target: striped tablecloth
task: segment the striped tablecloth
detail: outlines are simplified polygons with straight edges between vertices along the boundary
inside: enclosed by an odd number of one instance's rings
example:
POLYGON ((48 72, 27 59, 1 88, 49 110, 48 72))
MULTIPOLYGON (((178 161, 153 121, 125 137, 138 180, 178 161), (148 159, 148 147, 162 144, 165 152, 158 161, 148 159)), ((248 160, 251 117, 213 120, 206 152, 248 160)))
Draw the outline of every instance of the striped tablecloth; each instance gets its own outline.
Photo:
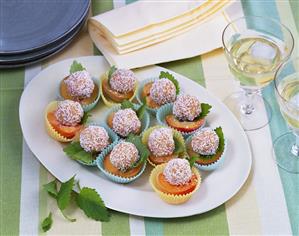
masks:
MULTIPOLYGON (((41 186, 53 178, 31 153, 23 139, 19 123, 18 112, 19 100, 24 87, 41 69, 62 59, 101 53, 94 48, 86 30, 83 30, 75 41, 66 49, 58 55, 41 64, 24 68, 0 71, 0 214, 0 235, 28 235, 43 234, 40 228, 40 221, 52 210, 55 223, 47 235, 81 235, 85 234, 100 235, 212 235, 245 234, 249 235, 264 234, 290 234, 299 235, 299 175, 290 174, 278 168, 274 162, 272 154, 272 146, 273 140, 288 130, 280 114, 273 91, 273 87, 269 86, 263 93, 264 97, 269 101, 273 109, 273 117, 270 125, 257 131, 247 132, 251 145, 253 157, 253 166, 250 176, 241 190, 231 200, 211 211, 200 215, 177 219, 158 219, 138 217, 113 211, 110 223, 96 222, 86 218, 78 209, 74 208, 70 214, 78 219, 76 223, 70 223, 64 219, 57 208, 56 203, 43 191, 41 186)), ((175 62, 166 63, 161 65, 198 82, 222 99, 232 92, 237 88, 229 71, 221 48, 209 54, 175 62)), ((269 16, 282 22, 291 28, 298 48, 299 16, 299 0, 243 0, 242 4, 245 14, 269 16)), ((130 3, 123 0, 93 0, 91 14, 94 15, 130 3)))

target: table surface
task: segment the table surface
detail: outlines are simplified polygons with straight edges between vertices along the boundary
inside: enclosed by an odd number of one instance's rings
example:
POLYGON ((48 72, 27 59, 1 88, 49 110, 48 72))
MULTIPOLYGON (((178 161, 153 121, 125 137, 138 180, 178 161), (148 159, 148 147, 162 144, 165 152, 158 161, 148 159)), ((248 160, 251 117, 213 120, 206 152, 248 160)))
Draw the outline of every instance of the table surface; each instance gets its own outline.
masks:
MULTIPOLYGON (((275 139, 288 131, 287 127, 280 114, 273 91, 272 84, 264 90, 263 95, 269 102, 273 109, 273 115, 270 125, 259 130, 246 133, 250 141, 253 157, 253 165, 251 173, 243 188, 229 201, 215 209, 204 214, 178 219, 158 219, 138 217, 117 212, 111 211, 111 219, 109 223, 96 222, 85 217, 79 209, 72 207, 69 211, 73 218, 77 218, 77 222, 70 223, 64 219, 53 200, 42 190, 42 185, 54 179, 31 153, 23 139, 19 124, 18 111, 19 100, 22 92, 27 83, 41 70, 51 64, 67 58, 91 55, 100 55, 99 51, 94 47, 85 28, 73 43, 62 52, 54 57, 40 64, 23 68, 0 71, 0 220, 0 235, 30 235, 43 234, 40 228, 40 223, 51 211, 53 215, 53 226, 46 234, 51 235, 89 234, 94 235, 197 235, 260 234, 299 234, 299 175, 289 173, 277 167, 273 159, 272 144, 275 139)), ((221 48, 208 54, 188 59, 166 63, 160 65, 183 75, 198 82, 220 98, 223 99, 238 88, 229 71, 221 48)), ((280 21, 289 27, 293 33, 296 43, 298 43, 299 23, 299 0, 284 1, 280 0, 243 0, 242 4, 245 15, 258 15, 269 16, 280 21)), ((93 0, 91 14, 95 15, 132 2, 123 0, 106 1, 93 0)))

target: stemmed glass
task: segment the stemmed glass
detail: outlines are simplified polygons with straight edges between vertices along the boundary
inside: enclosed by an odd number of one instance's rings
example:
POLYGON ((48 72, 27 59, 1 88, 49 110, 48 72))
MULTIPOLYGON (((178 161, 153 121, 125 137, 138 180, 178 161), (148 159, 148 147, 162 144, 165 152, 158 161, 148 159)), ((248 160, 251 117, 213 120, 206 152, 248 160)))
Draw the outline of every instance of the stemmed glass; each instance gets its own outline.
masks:
POLYGON ((275 91, 280 110, 288 126, 292 132, 287 133, 277 138, 274 143, 274 150, 277 164, 284 169, 290 172, 299 173, 299 58, 295 58, 288 61, 280 67, 275 76, 275 91))
POLYGON ((280 65, 288 59, 294 47, 294 39, 289 29, 280 23, 268 18, 255 16, 246 16, 233 21, 227 25, 222 34, 222 40, 225 54, 231 71, 242 90, 241 92, 234 93, 226 98, 224 102, 240 121, 245 130, 253 130, 261 128, 269 123, 271 116, 271 108, 267 101, 265 101, 261 95, 261 89, 268 85, 274 78, 275 73, 280 65))

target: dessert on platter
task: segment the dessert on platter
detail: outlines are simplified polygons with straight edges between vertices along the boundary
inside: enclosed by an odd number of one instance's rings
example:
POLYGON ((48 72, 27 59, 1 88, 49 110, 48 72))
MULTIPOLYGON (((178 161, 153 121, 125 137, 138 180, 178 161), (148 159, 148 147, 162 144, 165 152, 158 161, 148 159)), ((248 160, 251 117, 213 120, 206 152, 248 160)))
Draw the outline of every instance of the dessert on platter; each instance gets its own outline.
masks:
POLYGON ((70 69, 70 74, 62 80, 59 86, 59 94, 62 99, 67 99, 79 102, 82 106, 85 111, 89 111, 93 109, 99 100, 100 96, 98 83, 82 65, 76 61, 74 61, 70 69))
POLYGON ((156 166, 152 171, 150 177, 150 183, 155 192, 158 194, 161 199, 170 204, 181 204, 189 200, 192 196, 198 189, 201 183, 201 178, 199 172, 196 168, 190 166, 190 163, 186 159, 176 158, 164 164, 156 166))
POLYGON ((159 165, 167 162, 172 159, 177 158, 183 158, 187 157, 186 149, 185 146, 185 142, 183 136, 177 131, 168 127, 158 126, 154 126, 145 131, 142 136, 142 140, 143 144, 147 145, 150 152, 150 155, 148 159, 149 163, 153 166, 159 165))
POLYGON ((195 132, 205 126, 206 122, 206 117, 210 111, 211 107, 210 105, 205 103, 201 103, 197 97, 186 94, 181 94, 177 96, 176 101, 172 104, 167 104, 162 106, 157 112, 156 116, 157 120, 160 125, 166 125, 177 130, 182 133, 183 137, 187 137, 195 132))
POLYGON ((53 101, 48 104, 45 111, 44 117, 46 129, 49 135, 54 139, 60 142, 70 142, 74 139, 77 134, 83 127, 84 119, 85 121, 84 115, 84 111, 80 103, 70 100, 65 100, 63 101, 53 101))
POLYGON ((143 105, 133 104, 132 102, 125 100, 119 105, 115 106, 109 110, 106 120, 108 126, 116 133, 122 138, 126 137, 130 134, 141 134, 144 130, 148 128, 150 123, 150 117, 148 113, 145 108, 144 103, 143 105))
POLYGON ((109 71, 103 74, 101 78, 100 89, 103 101, 107 106, 111 106, 119 104, 126 100, 132 101, 136 95, 137 87, 137 79, 133 71, 126 69, 122 69, 124 68, 119 69, 114 66, 112 66, 109 71))
POLYGON ((201 183, 200 170, 214 170, 222 164, 224 157, 226 145, 221 126, 214 130, 206 126, 206 118, 211 108, 210 104, 200 102, 198 98, 188 94, 180 93, 179 83, 170 73, 162 71, 159 78, 144 80, 139 89, 137 99, 139 104, 133 103, 137 88, 137 79, 134 73, 130 70, 111 67, 109 71, 104 74, 100 82, 100 93, 91 76, 81 64, 74 61, 70 70, 70 75, 60 82, 60 89, 61 101, 53 101, 46 107, 45 118, 46 127, 49 135, 55 140, 67 144, 62 146, 65 156, 86 166, 97 166, 101 173, 112 182, 123 184, 127 184, 136 180, 144 173, 148 161, 154 168, 150 173, 149 181, 153 189, 160 197, 164 201, 171 204, 181 204, 189 200, 199 187, 201 183), (91 114, 87 112, 96 107, 101 94, 103 104, 109 109, 104 116, 105 123, 88 122, 90 115, 94 120, 103 115, 96 112, 91 114), (155 115, 156 120, 151 121, 151 117, 148 111, 155 115), (154 125, 157 121, 159 125, 154 125))
POLYGON ((187 139, 186 142, 187 151, 190 158, 195 158, 195 165, 198 169, 203 170, 211 171, 216 169, 220 167, 224 161, 226 148, 226 143, 223 132, 221 127, 215 129, 209 128, 204 128, 198 131, 187 139))
POLYGON ((68 157, 81 163, 82 164, 90 166, 96 166, 96 160, 99 154, 104 150, 114 143, 118 142, 118 137, 110 128, 105 125, 89 124, 81 130, 78 139, 67 145, 63 150, 68 157))
POLYGON ((161 71, 159 78, 154 78, 143 81, 139 88, 137 96, 139 103, 146 103, 147 108, 150 112, 155 113, 162 105, 172 103, 176 100, 177 96, 180 92, 179 82, 174 78, 174 76, 168 72, 161 71))
POLYGON ((146 166, 146 162, 149 155, 149 152, 146 146, 141 142, 141 138, 139 136, 131 135, 126 139, 122 140, 113 145, 112 145, 99 155, 97 162, 99 168, 107 178, 114 182, 121 183, 129 183, 135 180, 141 176, 144 171, 146 166))

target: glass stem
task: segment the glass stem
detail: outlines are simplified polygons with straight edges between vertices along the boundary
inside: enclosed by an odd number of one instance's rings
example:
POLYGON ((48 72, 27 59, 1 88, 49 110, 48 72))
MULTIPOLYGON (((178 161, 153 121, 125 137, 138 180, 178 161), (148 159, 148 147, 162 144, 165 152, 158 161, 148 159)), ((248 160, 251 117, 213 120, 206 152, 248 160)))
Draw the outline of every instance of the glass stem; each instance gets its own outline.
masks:
POLYGON ((292 154, 299 158, 299 137, 296 133, 295 135, 296 136, 296 140, 295 144, 292 145, 291 152, 292 154))
POLYGON ((245 93, 244 100, 244 101, 242 105, 241 106, 241 112, 246 115, 248 115, 252 114, 255 108, 254 107, 253 102, 253 98, 255 95, 257 91, 255 90, 244 88, 243 89, 245 93))

